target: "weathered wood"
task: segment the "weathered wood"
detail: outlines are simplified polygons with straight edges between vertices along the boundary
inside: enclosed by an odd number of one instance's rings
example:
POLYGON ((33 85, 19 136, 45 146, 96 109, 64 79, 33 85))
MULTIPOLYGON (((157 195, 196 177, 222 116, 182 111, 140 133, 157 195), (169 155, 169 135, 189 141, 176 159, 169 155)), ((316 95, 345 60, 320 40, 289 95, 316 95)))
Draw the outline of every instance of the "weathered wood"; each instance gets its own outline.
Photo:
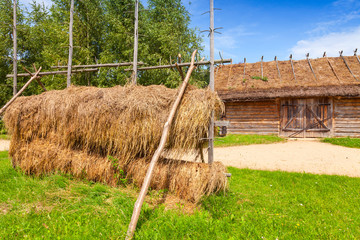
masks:
MULTIPOLYGON (((41 72, 37 75, 39 76, 52 75, 66 75, 67 73, 67 71, 55 71, 51 72, 41 72)), ((73 70, 70 72, 74 73, 91 72, 95 72, 99 70, 97 69, 81 69, 77 70, 73 70)), ((31 77, 31 74, 27 73, 21 73, 16 75, 19 77, 31 77)), ((8 78, 11 78, 15 76, 13 74, 9 74, 5 76, 8 78)), ((33 72, 32 74, 34 74, 33 72)))
MULTIPOLYGON (((73 64, 72 69, 77 68, 92 68, 109 67, 116 67, 129 66, 133 65, 133 62, 126 62, 122 63, 107 63, 99 64, 81 65, 74 65, 73 64)), ((57 69, 66 68, 69 66, 51 66, 52 69, 57 69)), ((139 61, 137 65, 143 65, 144 63, 139 61)))
POLYGON ((13 95, 15 96, 17 92, 17 52, 17 0, 14 0, 13 5, 13 72, 14 76, 13 81, 13 95))
POLYGON ((278 65, 277 56, 275 56, 274 60, 276 63, 276 68, 277 66, 278 75, 280 80, 280 84, 282 82, 280 70, 278 65))
POLYGON ((243 79, 245 79, 246 75, 246 58, 244 58, 244 74, 243 79))
POLYGON ((261 58, 261 78, 263 78, 263 55, 261 58))
POLYGON ((308 66, 309 65, 312 72, 316 81, 317 81, 317 78, 312 66, 309 58, 309 53, 307 53, 306 56, 308 62, 308 66))
POLYGON ((228 121, 215 121, 214 124, 216 126, 224 126, 228 127, 230 124, 230 122, 228 121))
POLYGON ((247 102, 233 102, 225 103, 226 115, 226 120, 230 122, 230 124, 228 127, 228 133, 233 133, 273 134, 278 132, 279 124, 279 114, 278 109, 276 105, 276 101, 271 101, 247 102))
POLYGON ((358 51, 357 47, 354 51, 354 57, 355 55, 357 59, 360 64, 360 60, 357 54, 357 49, 358 51))
POLYGON ((358 80, 354 74, 353 73, 346 61, 346 60, 342 54, 343 54, 343 51, 338 52, 340 53, 340 56, 343 60, 346 66, 353 77, 358 81, 358 80))
MULTIPOLYGON (((47 90, 44 85, 41 81, 39 76, 37 77, 36 78, 36 79, 38 83, 43 89, 44 91, 48 91, 47 90)), ((31 75, 32 78, 33 74, 30 72, 32 71, 30 71, 24 67, 22 68, 31 75)), ((34 69, 36 73, 37 70, 35 66, 34 64, 34 69)))
POLYGON ((3 106, 0 111, 0 115, 14 102, 16 98, 22 94, 22 93, 29 85, 35 78, 36 80, 36 78, 41 70, 41 66, 39 69, 30 79, 20 90, 20 91, 16 92, 18 93, 12 97, 10 101, 3 106))
POLYGON ((286 99, 282 100, 281 104, 280 135, 287 137, 324 137, 329 136, 332 129, 332 119, 333 115, 332 106, 332 101, 328 98, 312 98, 307 99, 286 99))
POLYGON ((71 0, 70 9, 70 13, 69 32, 69 51, 68 60, 67 79, 67 87, 70 87, 71 83, 72 64, 73 50, 73 23, 74 5, 74 0, 71 0))
POLYGON ((171 127, 175 114, 180 103, 186 88, 192 72, 195 67, 194 62, 195 56, 197 51, 195 50, 192 54, 191 64, 188 70, 184 81, 181 87, 178 95, 172 107, 169 115, 164 127, 160 141, 159 147, 157 149, 150 163, 140 192, 137 200, 135 203, 133 214, 130 222, 126 237, 126 239, 132 239, 134 234, 142 206, 150 184, 154 168, 165 146, 168 136, 170 127, 171 127))
POLYGON ((290 61, 291 65, 294 78, 295 82, 296 81, 296 77, 294 68, 292 59, 292 55, 291 53, 289 59, 290 57, 290 61))
POLYGON ((134 43, 133 60, 133 67, 132 80, 132 84, 136 84, 137 82, 137 72, 138 46, 138 0, 135 0, 135 15, 134 32, 134 43))
POLYGON ((340 84, 341 81, 337 74, 336 73, 336 72, 328 58, 326 54, 326 52, 324 52, 323 56, 327 61, 332 71, 336 77, 340 84))
MULTIPOLYGON (((170 64, 171 65, 165 65, 153 66, 138 68, 138 71, 145 70, 163 69, 168 68, 174 68, 174 65, 170 64)), ((199 61, 194 63, 195 66, 204 65, 209 65, 210 63, 210 61, 199 61)), ((215 60, 214 62, 215 64, 220 63, 229 63, 233 60, 229 59, 225 59, 221 60, 215 60)), ((181 67, 187 67, 191 65, 191 63, 187 62, 185 63, 178 64, 180 68, 181 67)), ((126 69, 123 71, 127 72, 128 71, 132 71, 132 69, 126 69)))

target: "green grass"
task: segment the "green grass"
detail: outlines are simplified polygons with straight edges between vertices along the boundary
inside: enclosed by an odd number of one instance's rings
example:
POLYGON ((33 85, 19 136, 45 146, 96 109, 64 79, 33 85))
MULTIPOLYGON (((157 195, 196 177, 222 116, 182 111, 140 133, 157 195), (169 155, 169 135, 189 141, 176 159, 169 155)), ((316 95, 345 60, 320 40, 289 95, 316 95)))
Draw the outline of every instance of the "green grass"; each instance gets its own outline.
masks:
POLYGON ((10 136, 6 134, 0 134, 0 140, 10 140, 10 136))
POLYGON ((348 137, 344 138, 325 138, 321 140, 322 142, 329 143, 342 146, 353 148, 360 148, 360 138, 353 138, 348 137))
POLYGON ((260 144, 266 144, 280 142, 285 141, 285 139, 274 135, 249 135, 233 134, 229 134, 224 137, 216 137, 214 142, 214 146, 217 147, 221 147, 236 146, 241 145, 260 144))
POLYGON ((264 76, 265 77, 255 76, 250 77, 253 79, 259 80, 263 80, 261 81, 267 82, 268 80, 268 78, 264 76))
MULTIPOLYGON (((359 189, 360 179, 347 177, 278 172, 274 172, 229 168, 232 174, 229 192, 205 198, 200 207, 194 214, 184 214, 177 210, 165 211, 163 205, 151 206, 146 204, 143 208, 139 221, 135 239, 360 239, 360 194, 359 189)), ((12 169, 6 152, 0 152, 0 239, 123 239, 132 213, 135 196, 125 189, 113 188, 99 184, 76 180, 70 176, 54 175, 40 178, 30 177, 12 169)))

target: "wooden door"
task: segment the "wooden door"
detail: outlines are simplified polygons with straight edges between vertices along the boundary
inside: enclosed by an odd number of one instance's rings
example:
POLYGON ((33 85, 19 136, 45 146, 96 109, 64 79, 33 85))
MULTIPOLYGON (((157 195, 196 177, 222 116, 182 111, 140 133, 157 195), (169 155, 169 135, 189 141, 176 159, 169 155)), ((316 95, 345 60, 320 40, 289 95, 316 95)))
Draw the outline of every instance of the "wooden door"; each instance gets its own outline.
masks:
POLYGON ((286 99, 281 101, 281 110, 280 135, 287 137, 325 137, 329 136, 332 126, 332 106, 331 102, 329 98, 313 98, 309 99, 286 99))

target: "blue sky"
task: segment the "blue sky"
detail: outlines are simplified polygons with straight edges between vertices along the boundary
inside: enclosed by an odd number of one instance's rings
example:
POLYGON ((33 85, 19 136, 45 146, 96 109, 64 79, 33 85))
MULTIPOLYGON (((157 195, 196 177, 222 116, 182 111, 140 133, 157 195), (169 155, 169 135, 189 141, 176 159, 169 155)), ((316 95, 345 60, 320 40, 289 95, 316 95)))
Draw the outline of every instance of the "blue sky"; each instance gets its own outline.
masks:
MULTIPOLYGON (((344 55, 352 55, 355 48, 360 48, 360 1, 348 0, 321 1, 317 0, 288 1, 232 0, 214 0, 214 8, 221 8, 221 11, 215 11, 215 27, 223 27, 221 35, 216 35, 215 41, 216 57, 221 50, 224 58, 233 58, 235 63, 242 61, 246 57, 248 62, 258 62, 263 55, 265 61, 272 61, 275 55, 281 60, 286 60, 292 52, 294 59, 304 59, 306 53, 310 53, 311 58, 321 57, 325 50, 328 56, 339 56, 339 50, 344 50, 344 55)), ((209 7, 209 0, 192 0, 190 5, 188 0, 183 0, 184 4, 192 15, 192 25, 204 30, 209 27, 209 15, 201 15, 201 13, 207 11, 209 7)), ((204 42, 208 53, 209 41, 207 35, 204 35, 204 42)))
MULTIPOLYGON (((275 55, 281 60, 287 60, 291 52, 295 59, 304 59, 306 53, 310 53, 311 58, 321 57, 325 50, 328 56, 338 56, 340 50, 344 50, 344 55, 352 55, 355 48, 359 48, 360 55, 360 0, 312 0, 292 1, 286 0, 278 1, 244 0, 214 0, 214 8, 221 8, 221 11, 215 11, 215 27, 223 27, 222 34, 217 34, 215 40, 216 59, 221 51, 224 58, 232 58, 235 63, 242 62, 245 56, 248 62, 258 62, 263 55, 265 61, 272 61, 275 55)), ((182 0, 191 15, 191 26, 203 30, 209 29, 209 14, 200 15, 209 10, 209 0, 182 0)), ((209 51, 209 39, 204 32, 203 36, 206 56, 209 51)), ((47 6, 52 0, 36 0, 40 3, 44 1, 47 6)), ((31 0, 19 1, 25 5, 31 0)), ((140 0, 144 4, 147 0, 140 0)))

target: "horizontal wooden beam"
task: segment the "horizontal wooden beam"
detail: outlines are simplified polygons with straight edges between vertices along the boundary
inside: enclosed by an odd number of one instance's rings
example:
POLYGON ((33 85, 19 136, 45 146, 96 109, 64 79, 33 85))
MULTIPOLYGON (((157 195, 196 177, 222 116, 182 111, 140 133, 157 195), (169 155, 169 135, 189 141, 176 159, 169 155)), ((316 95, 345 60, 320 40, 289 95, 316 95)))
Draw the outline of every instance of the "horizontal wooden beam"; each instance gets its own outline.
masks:
MULTIPOLYGON (((67 73, 67 71, 55 71, 51 72, 41 72, 37 75, 39 76, 52 75, 66 75, 67 73)), ((95 72, 99 70, 96 68, 94 69, 87 69, 73 70, 70 72, 74 73, 91 72, 95 72)), ((16 77, 25 77, 32 76, 30 75, 35 73, 33 73, 21 73, 16 75, 18 76, 16 77)), ((8 78, 13 78, 14 76, 14 74, 9 74, 5 76, 8 78)))
MULTIPOLYGON (((72 68, 91 68, 108 67, 113 67, 130 66, 134 64, 131 62, 126 62, 124 63, 105 63, 101 64, 85 65, 73 65, 72 68)), ((68 67, 66 66, 51 66, 51 68, 55 69, 66 68, 68 67)), ((145 63, 141 62, 138 62, 138 65, 142 65, 145 63)))
MULTIPOLYGON (((169 65, 165 65, 153 66, 138 68, 138 71, 143 70, 163 69, 168 68, 176 68, 176 66, 175 64, 171 64, 169 65)), ((215 64, 224 63, 228 63, 232 62, 232 59, 225 59, 221 60, 215 60, 214 62, 215 64)), ((209 65, 210 63, 210 61, 201 61, 193 63, 195 66, 204 65, 209 65)), ((190 62, 186 62, 188 63, 182 63, 176 64, 180 67, 183 67, 190 66, 190 62)), ((132 71, 132 69, 126 69, 123 71, 132 71)))

